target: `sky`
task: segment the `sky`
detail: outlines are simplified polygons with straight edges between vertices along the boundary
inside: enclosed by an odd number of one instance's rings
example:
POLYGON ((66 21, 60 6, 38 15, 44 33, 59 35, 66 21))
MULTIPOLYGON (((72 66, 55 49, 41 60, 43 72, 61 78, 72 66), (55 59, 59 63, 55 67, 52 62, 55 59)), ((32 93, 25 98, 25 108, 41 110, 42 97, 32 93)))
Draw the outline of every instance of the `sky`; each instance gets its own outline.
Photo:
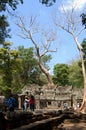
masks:
MULTIPOLYGON (((38 16, 39 22, 41 23, 42 27, 46 27, 45 28, 49 25, 50 28, 54 28, 54 26, 52 23, 52 19, 55 14, 58 8, 61 12, 61 5, 63 5, 65 10, 66 10, 70 11, 71 7, 72 7, 76 6, 76 10, 77 14, 79 14, 85 10, 86 4, 86 0, 56 0, 56 2, 53 6, 47 7, 39 2, 39 0, 24 0, 24 4, 22 5, 20 4, 15 12, 15 14, 17 14, 25 17, 26 21, 28 21, 31 15, 38 16)), ((79 57, 79 53, 73 39, 72 38, 69 34, 62 30, 58 29, 55 28, 55 30, 57 33, 57 38, 55 42, 54 42, 52 47, 50 47, 54 49, 57 48, 57 52, 53 53, 51 53, 52 57, 52 59, 49 64, 50 70, 51 75, 53 73, 53 69, 54 65, 59 64, 57 63, 62 63, 67 64, 71 62, 73 60, 78 58, 79 57)), ((12 38, 8 40, 13 43, 13 48, 17 48, 18 46, 23 45, 28 48, 29 47, 33 46, 32 45, 29 40, 23 39, 18 36, 17 37, 17 32, 19 31, 15 24, 15 17, 14 19, 11 15, 9 18, 9 21, 11 29, 11 32, 12 38)), ((86 31, 85 30, 79 38, 79 41, 82 42, 86 35, 86 31)))

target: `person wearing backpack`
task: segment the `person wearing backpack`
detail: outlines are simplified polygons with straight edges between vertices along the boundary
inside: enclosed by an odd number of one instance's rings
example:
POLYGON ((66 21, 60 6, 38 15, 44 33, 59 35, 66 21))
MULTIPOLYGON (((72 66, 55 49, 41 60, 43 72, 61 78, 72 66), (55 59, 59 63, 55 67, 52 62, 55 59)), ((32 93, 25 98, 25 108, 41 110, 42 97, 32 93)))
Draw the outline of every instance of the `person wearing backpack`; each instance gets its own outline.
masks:
POLYGON ((12 94, 11 94, 8 100, 8 110, 11 112, 13 112, 15 108, 16 104, 16 101, 12 94))

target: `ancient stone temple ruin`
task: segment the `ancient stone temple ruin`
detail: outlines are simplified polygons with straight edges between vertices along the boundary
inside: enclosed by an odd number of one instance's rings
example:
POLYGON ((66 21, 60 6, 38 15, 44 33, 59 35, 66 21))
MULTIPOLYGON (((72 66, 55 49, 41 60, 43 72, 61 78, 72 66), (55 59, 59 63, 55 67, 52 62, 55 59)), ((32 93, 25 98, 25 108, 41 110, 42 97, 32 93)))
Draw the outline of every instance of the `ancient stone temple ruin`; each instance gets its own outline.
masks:
POLYGON ((48 86, 41 86, 41 87, 37 85, 32 84, 34 85, 29 84, 31 85, 29 85, 24 87, 21 94, 17 95, 19 96, 18 101, 19 99, 19 108, 22 108, 24 99, 24 97, 27 95, 29 98, 31 94, 33 94, 35 98, 36 102, 36 109, 47 109, 45 108, 51 109, 55 109, 53 108, 57 109, 58 107, 63 108, 65 103, 66 103, 68 107, 76 106, 78 102, 81 102, 82 100, 83 95, 83 91, 82 91, 79 89, 73 89, 72 86, 68 86, 64 87, 61 86, 57 87, 56 86, 52 89, 47 87, 48 86))

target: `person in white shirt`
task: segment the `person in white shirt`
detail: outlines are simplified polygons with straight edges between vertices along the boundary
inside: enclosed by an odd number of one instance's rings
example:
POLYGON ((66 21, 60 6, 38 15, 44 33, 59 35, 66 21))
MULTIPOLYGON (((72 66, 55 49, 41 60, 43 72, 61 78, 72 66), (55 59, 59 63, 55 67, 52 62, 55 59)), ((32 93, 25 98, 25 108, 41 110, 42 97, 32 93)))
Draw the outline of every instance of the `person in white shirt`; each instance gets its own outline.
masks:
POLYGON ((29 103, 28 96, 25 96, 25 97, 23 105, 23 110, 26 111, 27 111, 28 107, 28 101, 29 103))

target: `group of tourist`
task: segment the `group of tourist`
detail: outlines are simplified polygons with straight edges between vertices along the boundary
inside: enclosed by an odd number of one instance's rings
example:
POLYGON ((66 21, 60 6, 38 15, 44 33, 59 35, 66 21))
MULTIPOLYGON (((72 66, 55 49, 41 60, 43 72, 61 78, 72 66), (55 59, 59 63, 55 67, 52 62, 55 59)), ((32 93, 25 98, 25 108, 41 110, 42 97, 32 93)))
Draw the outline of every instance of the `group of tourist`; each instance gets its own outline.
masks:
POLYGON ((31 111, 34 111, 35 107, 35 99, 33 95, 31 95, 29 99, 28 96, 25 96, 25 98, 23 104, 23 110, 27 111, 28 107, 29 107, 31 111))
MULTIPOLYGON (((5 97, 1 91, 0 96, 0 111, 6 111, 4 112, 10 111, 8 112, 13 112, 15 108, 17 105, 15 97, 11 94, 10 94, 8 98, 5 98, 5 97)), ((23 104, 23 110, 26 111, 27 111, 28 107, 31 111, 34 111, 35 107, 35 99, 33 95, 30 95, 30 97, 26 96, 25 97, 23 104)))
MULTIPOLYGON (((17 104, 16 105, 16 101, 15 97, 11 94, 10 93, 9 98, 5 98, 5 97, 1 91, 0 96, 0 111, 4 111, 7 112, 5 111, 13 112, 17 104)), ((27 111, 28 107, 31 111, 34 111, 35 107, 35 99, 33 95, 30 95, 30 97, 26 96, 25 97, 23 104, 23 110, 26 111, 27 111)))

